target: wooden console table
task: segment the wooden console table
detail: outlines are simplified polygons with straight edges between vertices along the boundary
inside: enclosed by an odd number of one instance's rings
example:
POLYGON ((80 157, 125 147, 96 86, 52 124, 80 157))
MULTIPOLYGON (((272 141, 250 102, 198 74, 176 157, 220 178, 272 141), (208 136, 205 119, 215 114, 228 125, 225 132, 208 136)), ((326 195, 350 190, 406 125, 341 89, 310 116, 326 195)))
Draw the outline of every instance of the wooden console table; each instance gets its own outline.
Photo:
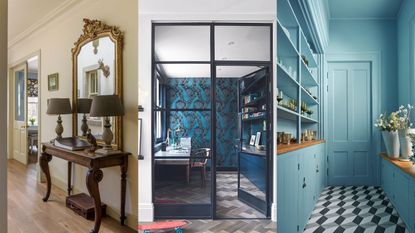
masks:
POLYGON ((123 226, 126 218, 125 213, 126 191, 126 182, 128 163, 128 157, 131 153, 120 153, 108 155, 96 155, 88 154, 83 151, 71 151, 57 147, 50 143, 42 143, 42 152, 40 160, 40 167, 46 176, 47 182, 47 191, 43 201, 47 203, 51 192, 51 178, 48 164, 52 159, 53 156, 63 159, 68 161, 68 195, 70 195, 72 190, 71 185, 71 177, 72 163, 74 163, 88 168, 89 170, 86 177, 86 184, 89 194, 94 199, 95 213, 95 223, 94 227, 91 231, 91 233, 98 233, 100 228, 102 218, 101 201, 98 183, 103 179, 103 173, 101 169, 104 168, 116 166, 120 166, 121 170, 121 214, 120 219, 123 226))

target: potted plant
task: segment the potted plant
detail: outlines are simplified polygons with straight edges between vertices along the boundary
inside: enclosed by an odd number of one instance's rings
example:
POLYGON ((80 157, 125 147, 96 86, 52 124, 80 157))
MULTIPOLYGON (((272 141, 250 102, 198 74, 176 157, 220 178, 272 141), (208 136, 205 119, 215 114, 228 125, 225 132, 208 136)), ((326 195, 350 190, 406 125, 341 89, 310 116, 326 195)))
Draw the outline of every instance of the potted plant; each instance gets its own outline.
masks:
POLYGON ((386 114, 380 114, 380 115, 376 121, 375 126, 381 130, 383 139, 386 149, 388 156, 392 158, 399 158, 399 138, 397 130, 398 128, 398 116, 397 112, 393 112, 388 116, 390 117, 386 117, 386 114))
POLYGON ((411 141, 412 145, 412 154, 413 155, 409 156, 409 160, 411 161, 414 166, 415 162, 415 155, 414 157, 415 151, 415 133, 409 133, 408 135, 411 141))
POLYGON ((29 122, 31 123, 31 127, 32 125, 33 127, 36 120, 35 117, 31 117, 29 120, 29 122))
POLYGON ((414 107, 408 104, 407 106, 408 107, 400 106, 398 111, 396 112, 398 116, 398 130, 400 146, 401 154, 400 160, 405 161, 409 161, 409 157, 412 156, 412 144, 411 139, 409 136, 409 134, 415 133, 415 129, 411 128, 412 124, 410 121, 410 114, 413 108, 414 107))

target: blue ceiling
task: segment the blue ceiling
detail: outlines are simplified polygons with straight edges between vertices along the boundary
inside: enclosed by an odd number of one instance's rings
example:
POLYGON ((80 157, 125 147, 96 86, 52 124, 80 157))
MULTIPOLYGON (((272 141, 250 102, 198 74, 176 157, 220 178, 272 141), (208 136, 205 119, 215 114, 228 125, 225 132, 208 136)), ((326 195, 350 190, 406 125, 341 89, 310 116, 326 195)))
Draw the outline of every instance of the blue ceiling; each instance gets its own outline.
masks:
POLYGON ((374 19, 383 18, 395 18, 398 13, 403 0, 325 0, 328 1, 331 19, 367 19, 376 18, 374 19))

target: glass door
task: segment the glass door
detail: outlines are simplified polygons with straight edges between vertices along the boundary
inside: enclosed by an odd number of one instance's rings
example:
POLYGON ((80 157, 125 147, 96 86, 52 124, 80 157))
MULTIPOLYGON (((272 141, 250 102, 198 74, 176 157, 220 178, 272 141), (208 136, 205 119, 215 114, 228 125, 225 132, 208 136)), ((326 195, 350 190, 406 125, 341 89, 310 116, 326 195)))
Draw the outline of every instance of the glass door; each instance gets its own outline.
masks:
POLYGON ((268 208, 268 159, 269 140, 267 139, 268 129, 268 97, 267 90, 268 69, 262 66, 232 65, 225 65, 216 66, 215 91, 216 127, 216 218, 267 218, 268 208), (245 106, 240 102, 245 100, 248 92, 240 87, 243 82, 247 83, 255 80, 257 86, 251 88, 252 93, 260 94, 248 103, 249 107, 245 106), (250 146, 250 136, 258 132, 262 133, 255 148, 255 139, 250 146))
POLYGON ((22 163, 27 165, 28 159, 27 134, 28 125, 27 116, 27 67, 26 61, 24 64, 17 67, 13 70, 14 76, 14 105, 13 144, 13 158, 22 163))
POLYGON ((214 25, 215 74, 214 78, 216 134, 215 143, 216 169, 216 218, 268 218, 270 214, 272 178, 271 167, 272 137, 272 102, 271 98, 272 50, 272 25, 267 24, 221 23, 214 25))
POLYGON ((153 68, 153 168, 153 200, 156 219, 209 218, 213 217, 212 192, 213 186, 212 177, 214 172, 212 146, 212 102, 210 42, 211 24, 155 24, 153 30, 154 39, 153 68))
POLYGON ((269 179, 270 175, 269 168, 269 161, 271 142, 269 135, 271 131, 270 116, 270 111, 272 108, 270 103, 269 82, 269 67, 266 67, 241 78, 239 84, 239 104, 238 102, 240 117, 239 119, 240 123, 239 131, 240 135, 240 149, 238 159, 239 168, 238 173, 238 199, 267 216, 269 215, 269 179))

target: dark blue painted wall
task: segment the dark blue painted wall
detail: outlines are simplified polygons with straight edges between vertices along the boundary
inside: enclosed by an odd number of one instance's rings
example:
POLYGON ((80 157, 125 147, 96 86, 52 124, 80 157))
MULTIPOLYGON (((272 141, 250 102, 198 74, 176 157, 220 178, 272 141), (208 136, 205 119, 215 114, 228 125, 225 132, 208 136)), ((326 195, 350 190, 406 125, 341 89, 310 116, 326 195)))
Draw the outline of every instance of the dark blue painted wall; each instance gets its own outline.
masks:
MULTIPOLYGON (((217 113, 216 138, 217 142, 216 155, 218 167, 237 167, 237 156, 235 144, 238 137, 237 122, 238 118, 237 95, 237 91, 238 79, 227 78, 225 79, 217 79, 216 84, 216 107, 217 113)), ((167 107, 183 109, 198 108, 210 109, 212 105, 210 100, 211 96, 211 85, 210 78, 176 78, 167 80, 167 107)), ((189 111, 179 111, 177 112, 170 112, 168 119, 168 127, 175 131, 180 125, 182 132, 177 136, 182 137, 192 137, 192 148, 210 147, 211 127, 211 115, 210 111, 199 112, 189 111)))

